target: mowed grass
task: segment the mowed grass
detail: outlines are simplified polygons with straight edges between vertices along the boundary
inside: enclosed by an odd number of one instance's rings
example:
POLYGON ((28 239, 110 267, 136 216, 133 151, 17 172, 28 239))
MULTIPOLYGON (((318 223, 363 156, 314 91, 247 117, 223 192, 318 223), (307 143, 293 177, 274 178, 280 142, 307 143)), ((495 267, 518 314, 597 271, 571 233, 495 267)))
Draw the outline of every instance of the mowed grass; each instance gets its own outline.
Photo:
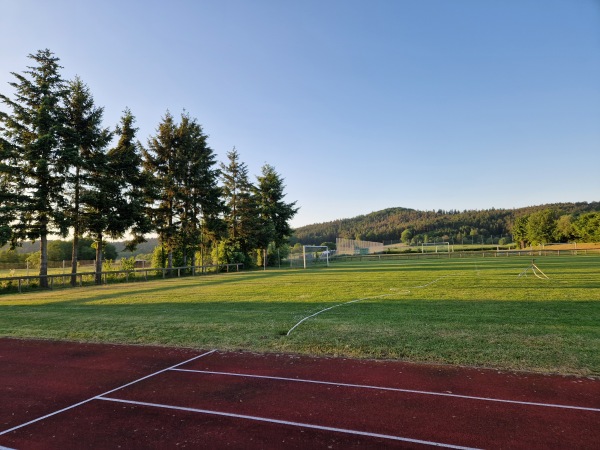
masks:
POLYGON ((517 276, 531 264, 531 257, 413 260, 333 264, 330 268, 310 270, 276 270, 237 273, 19 294, 0 295, 0 336, 120 343, 152 344, 209 349, 267 351, 454 364, 541 372, 600 376, 600 257, 596 256, 536 257, 536 264, 551 280, 541 280, 528 271, 526 276, 517 276), (340 305, 303 322, 288 335, 288 331, 303 318, 335 305, 340 305))

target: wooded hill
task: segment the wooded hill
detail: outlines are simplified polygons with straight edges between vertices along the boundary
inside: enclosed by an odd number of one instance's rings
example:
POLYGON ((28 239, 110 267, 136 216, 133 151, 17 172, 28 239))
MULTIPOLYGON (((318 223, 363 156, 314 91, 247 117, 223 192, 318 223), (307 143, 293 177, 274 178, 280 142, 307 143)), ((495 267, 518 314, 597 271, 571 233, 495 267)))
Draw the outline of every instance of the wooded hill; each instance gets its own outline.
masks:
POLYGON ((335 242, 337 237, 381 242, 397 242, 401 240, 402 233, 409 230, 403 237, 413 243, 442 241, 472 243, 497 243, 501 239, 511 243, 513 227, 516 218, 526 216, 541 211, 549 209, 555 212, 557 216, 569 215, 575 218, 584 213, 600 211, 600 202, 578 202, 576 203, 557 203, 513 209, 466 210, 461 212, 454 210, 423 211, 399 207, 386 209, 351 218, 304 226, 296 229, 291 240, 291 244, 300 243, 306 245, 318 245, 324 242, 335 242))

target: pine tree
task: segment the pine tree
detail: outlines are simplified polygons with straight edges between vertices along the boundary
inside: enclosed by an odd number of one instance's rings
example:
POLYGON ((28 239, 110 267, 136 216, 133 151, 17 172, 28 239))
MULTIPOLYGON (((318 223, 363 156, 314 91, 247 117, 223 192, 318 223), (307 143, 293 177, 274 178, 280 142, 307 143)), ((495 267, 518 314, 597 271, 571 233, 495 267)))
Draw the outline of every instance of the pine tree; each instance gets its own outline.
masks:
MULTIPOLYGON (((18 161, 18 152, 16 146, 12 144, 9 140, 4 139, 2 135, 3 128, 0 128, 0 247, 10 241, 13 249, 16 245, 16 237, 12 231, 12 226, 17 216, 19 204, 25 200, 19 194, 18 186, 20 173, 18 161)), ((0 111, 0 121, 4 120, 0 111)))
POLYGON ((15 242, 26 240, 40 240, 40 286, 48 287, 47 272, 47 236, 53 232, 66 236, 68 226, 66 211, 67 203, 63 193, 68 165, 68 156, 62 140, 65 120, 63 104, 67 91, 65 84, 59 73, 59 59, 47 48, 29 56, 34 62, 23 75, 12 72, 17 81, 9 83, 16 91, 14 100, 0 94, 0 98, 13 113, 2 113, 2 137, 3 183, 8 183, 11 187, 6 194, 15 200, 15 193, 19 192, 18 203, 11 203, 17 206, 2 214, 10 219, 12 226, 11 239, 15 242), (16 164, 9 170, 5 169, 7 164, 16 164), (18 169, 19 174, 15 175, 13 169, 18 169))
POLYGON ((202 235, 216 233, 218 226, 218 217, 224 207, 220 196, 221 191, 218 185, 219 170, 215 168, 216 162, 214 153, 207 143, 208 136, 204 134, 201 125, 187 114, 182 114, 181 123, 177 126, 176 155, 176 177, 178 189, 176 196, 179 204, 181 228, 180 233, 180 244, 183 255, 184 266, 188 264, 188 253, 191 253, 191 265, 196 266, 195 255, 197 248, 203 244, 202 235))
POLYGON ((177 245, 177 237, 179 226, 177 215, 177 192, 178 188, 176 178, 177 164, 175 152, 176 148, 176 126, 173 116, 167 111, 157 129, 157 134, 148 140, 148 150, 143 149, 144 159, 144 167, 147 173, 152 174, 152 179, 149 186, 149 197, 153 200, 149 212, 154 226, 159 236, 160 243, 167 250, 167 268, 173 268, 173 253, 177 245))
POLYGON ((261 230, 261 225, 257 200, 253 193, 253 188, 248 176, 248 170, 246 164, 240 161, 238 151, 234 148, 226 154, 229 160, 229 165, 221 164, 221 176, 226 209, 225 218, 228 233, 227 244, 228 254, 240 252, 244 255, 245 263, 250 263, 250 251, 258 247, 261 230))
POLYGON ((285 243, 292 232, 289 222, 296 214, 299 208, 295 207, 296 202, 286 203, 284 200, 286 194, 284 192, 285 187, 283 178, 276 172, 275 168, 267 164, 262 167, 262 175, 257 177, 257 184, 255 190, 255 194, 258 201, 260 217, 262 221, 262 232, 260 238, 260 246, 264 252, 264 258, 266 258, 268 246, 272 241, 277 249, 285 243))
POLYGON ((172 269, 175 250, 182 254, 184 265, 195 265, 195 254, 202 241, 202 232, 208 234, 214 232, 219 223, 217 218, 223 209, 218 182, 219 171, 214 167, 216 162, 214 153, 207 143, 207 137, 204 133, 200 124, 186 113, 181 114, 181 121, 178 125, 171 114, 167 112, 157 130, 157 134, 148 141, 148 150, 144 152, 146 170, 153 175, 152 188, 149 195, 154 201, 150 212, 154 225, 158 231, 161 244, 167 252, 167 267, 172 269))
POLYGON ((104 241, 105 237, 120 238, 129 230, 134 237, 127 247, 131 250, 135 244, 143 241, 143 234, 151 231, 150 222, 145 213, 145 189, 147 181, 145 174, 141 171, 142 161, 141 152, 135 138, 136 128, 133 127, 134 118, 129 110, 125 110, 120 124, 116 129, 116 134, 119 138, 117 145, 106 152, 98 150, 90 153, 90 176, 81 194, 83 209, 81 216, 83 228, 94 240, 96 249, 96 283, 100 285, 102 268, 104 241))
POLYGON ((71 151, 70 162, 70 170, 68 178, 68 186, 70 201, 69 216, 73 232, 73 236, 71 260, 71 285, 75 285, 77 272, 79 240, 82 232, 80 215, 81 211, 81 190, 88 180, 92 169, 90 165, 95 159, 91 157, 95 153, 103 151, 110 142, 111 136, 109 129, 102 127, 103 109, 95 106, 94 101, 89 89, 77 76, 69 85, 69 93, 66 106, 67 125, 66 130, 66 146, 71 151))
POLYGON ((133 251, 137 245, 145 242, 145 235, 151 232, 153 228, 147 209, 147 191, 151 176, 143 168, 142 147, 136 139, 138 129, 134 127, 135 118, 129 109, 125 109, 119 125, 116 128, 115 133, 119 138, 116 146, 108 151, 109 167, 118 184, 118 188, 123 200, 119 214, 118 221, 120 226, 114 226, 110 227, 111 237, 120 237, 127 229, 130 239, 124 243, 127 251, 133 251))

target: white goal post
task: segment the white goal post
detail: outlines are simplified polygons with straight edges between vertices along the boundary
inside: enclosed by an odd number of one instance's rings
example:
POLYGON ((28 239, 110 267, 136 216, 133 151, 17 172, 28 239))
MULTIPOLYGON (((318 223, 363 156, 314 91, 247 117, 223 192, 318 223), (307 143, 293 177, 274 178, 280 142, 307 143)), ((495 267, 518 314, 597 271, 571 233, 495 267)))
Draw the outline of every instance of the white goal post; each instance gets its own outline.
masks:
POLYGON ((326 265, 329 266, 329 248, 326 246, 319 246, 303 245, 303 260, 304 268, 307 269, 307 259, 310 263, 311 259, 313 261, 319 259, 323 256, 325 257, 326 265))
POLYGON ((421 246, 422 253, 425 253, 425 247, 435 247, 435 253, 438 253, 438 248, 441 248, 443 253, 444 252, 450 253, 450 243, 448 242, 436 242, 432 243, 422 243, 421 246))

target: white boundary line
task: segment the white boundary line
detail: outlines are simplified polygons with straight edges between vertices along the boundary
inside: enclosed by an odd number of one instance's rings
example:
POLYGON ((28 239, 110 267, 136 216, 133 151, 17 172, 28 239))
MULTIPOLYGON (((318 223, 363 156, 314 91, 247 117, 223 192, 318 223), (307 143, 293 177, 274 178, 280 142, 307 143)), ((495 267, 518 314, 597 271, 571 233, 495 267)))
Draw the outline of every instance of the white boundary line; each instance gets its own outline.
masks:
POLYGON ((340 386, 347 387, 368 389, 398 392, 437 396, 450 397, 464 399, 505 403, 523 405, 547 407, 588 411, 596 412, 600 412, 600 408, 586 407, 523 401, 502 399, 474 396, 428 391, 376 386, 314 380, 282 377, 222 372, 172 368, 173 371, 187 372, 207 374, 254 378, 284 381, 340 386))
POLYGON ((66 411, 77 407, 97 399, 101 396, 110 394, 114 392, 139 382, 164 372, 175 369, 180 366, 187 363, 208 355, 213 353, 217 350, 212 350, 164 369, 158 371, 140 378, 116 388, 74 404, 64 408, 45 415, 35 419, 0 432, 0 436, 11 432, 21 428, 43 420, 66 411))
POLYGON ((289 336, 292 331, 302 323, 307 320, 321 313, 335 308, 341 306, 361 301, 366 300, 385 297, 390 296, 395 294, 383 294, 378 296, 368 297, 353 300, 326 308, 304 318, 297 323, 287 332, 286 336, 289 336))
POLYGON ((439 281, 445 278, 449 277, 449 275, 444 275, 446 276, 439 277, 439 278, 432 281, 426 284, 418 286, 414 286, 413 288, 423 288, 438 282, 439 281))
POLYGON ((191 412, 234 418, 244 419, 290 426, 314 429, 318 430, 343 433, 391 440, 407 442, 447 448, 465 450, 474 450, 474 448, 415 439, 391 435, 382 434, 332 427, 296 422, 246 415, 216 411, 201 409, 143 402, 106 397, 97 397, 98 400, 102 400, 122 403, 143 406, 191 412))

